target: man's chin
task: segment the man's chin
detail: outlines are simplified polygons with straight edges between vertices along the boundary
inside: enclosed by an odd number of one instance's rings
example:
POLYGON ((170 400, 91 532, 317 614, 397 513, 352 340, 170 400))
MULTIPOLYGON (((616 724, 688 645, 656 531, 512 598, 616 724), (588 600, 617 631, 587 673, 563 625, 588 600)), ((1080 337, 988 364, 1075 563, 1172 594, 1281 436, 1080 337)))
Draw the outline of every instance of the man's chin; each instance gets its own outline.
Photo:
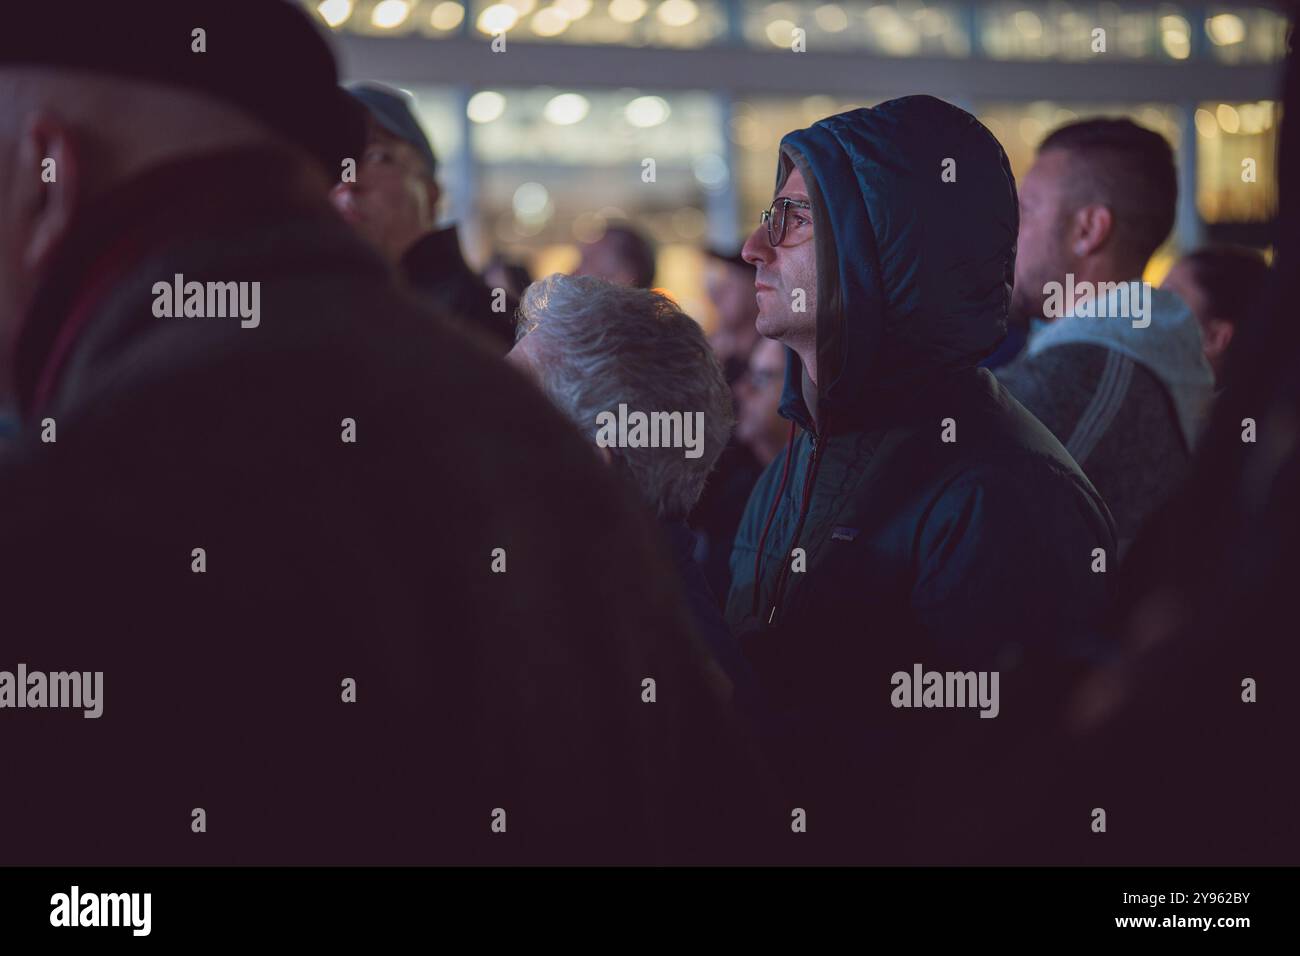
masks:
POLYGON ((789 327, 788 316, 770 316, 760 312, 755 321, 755 328, 759 334, 766 338, 779 340, 785 334, 789 327))

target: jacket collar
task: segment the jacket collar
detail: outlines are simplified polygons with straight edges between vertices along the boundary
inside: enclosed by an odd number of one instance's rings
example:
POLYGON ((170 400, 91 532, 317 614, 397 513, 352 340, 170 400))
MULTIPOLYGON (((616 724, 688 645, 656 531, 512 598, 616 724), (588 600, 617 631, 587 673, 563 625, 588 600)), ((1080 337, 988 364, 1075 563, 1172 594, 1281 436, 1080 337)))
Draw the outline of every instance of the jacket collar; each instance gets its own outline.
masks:
POLYGON ((452 225, 426 234, 409 248, 402 258, 401 270, 414 284, 421 285, 437 281, 448 276, 459 275, 472 272, 463 258, 456 225, 452 225))
POLYGON ((64 364, 79 336, 125 274, 154 251, 253 214, 262 215, 309 206, 312 201, 291 160, 273 149, 239 149, 175 161, 146 171, 88 206, 72 223, 24 312, 15 355, 15 376, 19 408, 24 418, 30 418, 48 401, 64 364))

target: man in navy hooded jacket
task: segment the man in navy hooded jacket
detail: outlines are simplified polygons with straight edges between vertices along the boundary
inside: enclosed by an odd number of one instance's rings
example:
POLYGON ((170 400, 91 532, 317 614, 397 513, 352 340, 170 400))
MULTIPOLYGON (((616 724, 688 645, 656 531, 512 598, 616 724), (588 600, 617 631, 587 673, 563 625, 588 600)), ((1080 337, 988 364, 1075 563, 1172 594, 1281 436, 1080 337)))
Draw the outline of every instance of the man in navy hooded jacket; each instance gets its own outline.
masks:
MULTIPOLYGON (((830 117, 782 139, 775 201, 742 252, 755 265, 759 332, 789 347, 782 415, 792 422, 790 445, 765 471, 753 493, 735 543, 727 617, 780 716, 768 747, 787 784, 794 854, 854 862, 995 860, 1010 856, 1006 832, 989 821, 1014 819, 1067 758, 1051 752, 1035 767, 1017 759, 1078 667, 1104 652, 1093 623, 1105 609, 1105 561, 1113 560, 1114 524, 1096 491, 1056 439, 978 364, 1004 339, 1018 225, 1016 188, 1005 154, 991 133, 969 114, 930 96, 912 96, 830 117), (973 675, 935 684, 930 672, 973 675)), ((1088 826, 1084 796, 1079 805, 1043 815, 1053 826, 1088 826)))

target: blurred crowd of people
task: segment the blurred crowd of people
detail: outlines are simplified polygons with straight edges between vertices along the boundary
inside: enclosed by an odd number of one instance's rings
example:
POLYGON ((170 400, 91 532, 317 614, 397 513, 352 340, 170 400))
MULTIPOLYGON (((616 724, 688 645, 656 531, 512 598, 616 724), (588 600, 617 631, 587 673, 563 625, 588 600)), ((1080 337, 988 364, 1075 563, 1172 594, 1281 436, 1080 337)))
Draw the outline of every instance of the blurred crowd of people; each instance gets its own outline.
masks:
MULTIPOLYGON (((703 249, 715 319, 709 334, 655 285, 655 248, 633 223, 611 223, 570 274, 541 277, 500 256, 480 275, 466 264, 455 225, 438 228, 439 160, 404 93, 374 82, 340 86, 327 44, 293 5, 265 3, 256 35, 238 27, 239 3, 212 12, 198 53, 188 14, 145 0, 137 28, 108 38, 81 26, 13 31, 0 47, 0 403, 11 410, 0 448, 0 571, 8 587, 2 662, 104 671, 106 706, 98 724, 24 714, 8 759, 31 772, 0 804, 23 828, 9 849, 14 862, 1296 862, 1295 777, 1283 752, 1294 724, 1286 595, 1294 566, 1297 348, 1289 274, 1250 249, 1213 246, 1189 252, 1153 291, 1141 279, 1173 228, 1179 185, 1170 144, 1127 119, 1084 119, 1051 132, 1019 184, 997 139, 969 113, 929 95, 832 116, 781 139, 773 200, 740 250, 703 249), (156 319, 149 290, 174 279, 258 284, 263 320, 256 330, 202 310, 156 319), (993 720, 943 698, 900 704, 890 679, 911 670, 999 676, 993 720), (676 442, 603 441, 601 417, 630 409, 701 424, 698 455, 676 442), (205 807, 212 833, 190 831, 193 807, 205 807)), ((1289 263, 1300 222, 1288 166, 1284 167, 1276 262, 1289 263)), ((1283 122, 1283 163, 1296 162, 1295 124, 1283 122)))

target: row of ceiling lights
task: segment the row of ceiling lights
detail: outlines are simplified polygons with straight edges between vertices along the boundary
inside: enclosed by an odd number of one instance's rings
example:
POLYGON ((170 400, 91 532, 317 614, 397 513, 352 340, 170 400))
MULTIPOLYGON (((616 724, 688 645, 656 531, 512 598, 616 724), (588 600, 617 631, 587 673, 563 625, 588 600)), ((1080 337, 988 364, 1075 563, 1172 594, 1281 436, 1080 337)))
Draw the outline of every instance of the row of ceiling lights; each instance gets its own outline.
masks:
MULTIPOLYGON (((1203 138, 1213 138, 1221 134, 1259 134, 1273 126, 1272 103, 1242 104, 1237 107, 1222 102, 1212 111, 1203 108, 1196 111, 1195 120, 1196 129, 1203 138)), ((543 117, 555 125, 573 125, 589 114, 590 104, 586 97, 575 93, 563 93, 552 97, 543 108, 543 117)), ((671 111, 667 102, 658 96, 641 96, 630 101, 623 110, 629 125, 641 128, 651 128, 667 120, 671 111)), ((480 91, 469 100, 467 113, 470 119, 477 123, 491 123, 503 115, 507 98, 495 91, 480 91)), ((1027 117, 1021 121, 1020 134, 1028 143, 1036 143, 1046 131, 1047 125, 1039 118, 1027 117)), ((744 145, 756 145, 751 141, 759 137, 747 135, 745 124, 739 123, 732 137, 744 145)), ((1054 121, 1057 125, 1077 118, 1069 110, 1060 110, 1054 121)))
MULTIPOLYGON (((556 0, 537 10, 537 0, 505 0, 485 7, 476 20, 476 28, 484 34, 493 35, 513 29, 526 16, 534 14, 530 27, 540 36, 559 35, 573 22, 587 16, 592 10, 592 0, 556 0)), ((411 0, 381 0, 370 10, 370 25, 381 30, 396 29, 406 23, 416 4, 411 0)), ((699 17, 699 7, 693 0, 662 0, 655 9, 655 18, 668 27, 688 26, 699 17)), ((448 0, 435 4, 429 11, 429 25, 439 31, 451 31, 460 26, 465 17, 465 4, 448 0)), ((355 0, 320 0, 315 9, 331 28, 338 28, 348 22, 355 12, 355 0)), ((610 0, 607 15, 616 22, 630 24, 641 20, 649 10, 648 0, 610 0)))
MULTIPOLYGON (((661 97, 648 95, 635 97, 627 103, 623 110, 624 117, 631 126, 639 128, 652 128, 665 122, 671 114, 670 105, 661 97)), ((550 98, 541 111, 545 119, 554 124, 563 126, 578 123, 590 113, 590 102, 586 97, 576 93, 561 93, 550 98)), ((467 115, 472 122, 483 124, 490 123, 503 116, 507 103, 506 97, 497 91, 485 90, 473 95, 467 103, 467 115)))
MULTIPOLYGON (((536 11, 532 24, 533 31, 543 36, 559 35, 573 22, 590 14, 593 0, 557 0, 537 11, 538 0, 507 0, 484 7, 475 24, 480 32, 491 35, 512 30, 521 19, 536 11)), ((1182 59, 1190 53, 1190 24, 1178 14, 1167 14, 1160 19, 1162 44, 1172 57, 1182 59)), ((1229 46, 1244 41, 1246 29, 1242 18, 1232 13, 1221 13, 1206 18, 1206 33, 1214 45, 1229 46)), ((378 29, 394 29, 406 22, 414 7, 414 0, 381 0, 371 9, 370 24, 378 29)), ((699 17, 698 5, 692 0, 662 0, 654 14, 665 26, 684 27, 699 17)), ((434 4, 429 13, 429 24, 439 31, 450 31, 460 26, 465 14, 464 4, 450 0, 434 4)), ((648 0, 609 0, 608 15, 617 22, 632 24, 645 16, 649 8, 648 0)), ((331 27, 339 27, 351 18, 355 7, 354 0, 320 0, 316 10, 331 27)), ((829 32, 840 32, 848 27, 850 19, 839 4, 822 4, 812 14, 819 27, 829 32)), ((1015 12, 1010 19, 1017 32, 1027 39, 1037 39, 1043 35, 1043 25, 1038 13, 1027 9, 1015 12)), ((868 20, 887 32, 902 27, 902 17, 888 6, 877 5, 867 9, 868 20)), ((766 32, 774 44, 786 45, 787 19, 779 16, 769 22, 766 32)), ((946 15, 928 9, 922 13, 929 18, 925 32, 935 32, 949 26, 946 15)))

